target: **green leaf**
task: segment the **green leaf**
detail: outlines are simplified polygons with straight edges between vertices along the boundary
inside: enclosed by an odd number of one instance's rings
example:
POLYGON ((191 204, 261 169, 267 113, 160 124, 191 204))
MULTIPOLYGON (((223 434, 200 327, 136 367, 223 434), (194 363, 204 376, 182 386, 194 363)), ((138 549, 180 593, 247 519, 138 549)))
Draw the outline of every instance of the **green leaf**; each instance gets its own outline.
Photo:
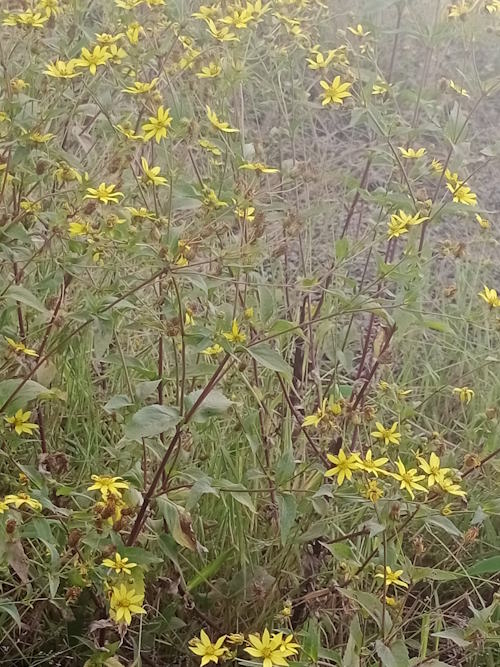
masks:
POLYGON ((317 620, 313 617, 309 618, 305 627, 302 633, 301 647, 305 661, 310 664, 316 664, 318 660, 320 645, 321 630, 317 620))
POLYGON ((451 571, 438 569, 427 567, 413 566, 408 569, 408 573, 413 583, 416 583, 423 580, 440 581, 450 581, 458 579, 465 575, 464 574, 451 571))
POLYGON ((104 411, 111 414, 125 407, 132 405, 131 399, 127 395, 121 394, 111 397, 107 403, 103 407, 104 411))
POLYGON ((223 492, 228 492, 235 500, 255 513, 256 509, 250 495, 245 487, 239 483, 235 483, 225 479, 221 479, 213 482, 213 486, 223 492))
POLYGON ((377 640, 375 646, 377 654, 380 659, 383 666, 386 667, 408 667, 409 663, 409 656, 405 644, 401 641, 396 641, 389 647, 384 644, 381 640, 377 640))
POLYGON ((37 311, 46 315, 49 315, 49 311, 45 307, 29 290, 20 285, 11 285, 4 295, 4 298, 19 302, 37 311))
POLYGON ((172 433, 180 418, 178 412, 175 408, 154 404, 143 408, 134 414, 124 430, 124 438, 131 440, 135 440, 140 442, 142 438, 152 437, 161 433, 167 432, 172 433))
POLYGON ((226 561, 232 552, 232 548, 218 555, 213 561, 209 563, 190 580, 187 585, 187 590, 191 592, 207 581, 212 577, 213 577, 226 561))
POLYGON ((292 370, 288 363, 283 358, 279 352, 275 350, 265 343, 260 343, 247 349, 248 353, 261 365, 268 369, 282 373, 287 376, 291 377, 292 370))
MULTIPOLYGON (((223 414, 230 408, 233 402, 225 397, 219 390, 213 390, 208 395, 203 402, 198 408, 193 416, 192 421, 199 423, 205 422, 211 417, 223 414)), ((201 389, 190 393, 185 398, 185 403, 186 411, 189 411, 198 399, 203 390, 201 389)))
POLYGON ((433 515, 435 516, 430 516, 425 519, 425 523, 436 526, 440 528, 449 534, 456 537, 462 537, 462 533, 453 523, 450 519, 444 516, 440 515, 433 515))
POLYGON ((260 314, 261 318, 264 323, 268 321, 272 315, 274 311, 275 307, 273 293, 269 288, 261 285, 258 289, 260 305, 260 314))
POLYGON ((297 502, 294 495, 282 493, 277 496, 278 505, 279 509, 280 529, 281 542, 283 546, 287 543, 287 539, 294 524, 297 512, 297 502))
POLYGON ((360 654, 363 642, 363 638, 359 622, 358 615, 354 615, 350 625, 349 637, 342 661, 342 667, 360 667, 360 654))
POLYGON ((0 614, 5 613, 9 615, 14 621, 17 625, 18 629, 21 630, 21 619, 19 613, 15 604, 11 602, 0 601, 0 614))
MULTIPOLYGON (((21 407, 25 407, 31 401, 48 392, 48 389, 42 385, 32 380, 28 380, 22 387, 19 392, 8 404, 6 408, 7 412, 10 413, 21 407)), ((22 379, 8 379, 0 382, 0 405, 4 404, 14 392, 22 381, 22 379)))
POLYGON ((497 574, 500 570, 500 556, 493 556, 477 562, 468 569, 468 574, 471 575, 497 574))
POLYGON ((461 628, 455 627, 457 628, 451 628, 438 632, 432 633, 432 636, 450 640, 454 642, 458 646, 462 648, 469 646, 471 642, 465 639, 463 631, 461 628))

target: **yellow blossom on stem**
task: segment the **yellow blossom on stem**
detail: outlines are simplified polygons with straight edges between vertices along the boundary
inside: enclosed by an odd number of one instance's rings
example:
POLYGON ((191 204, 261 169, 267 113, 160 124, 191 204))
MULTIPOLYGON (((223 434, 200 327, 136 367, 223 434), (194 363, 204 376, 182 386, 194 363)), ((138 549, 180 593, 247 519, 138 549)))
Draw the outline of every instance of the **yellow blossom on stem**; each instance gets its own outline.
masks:
POLYGON ((244 650, 254 658, 262 660, 262 667, 287 667, 289 662, 285 659, 291 654, 289 652, 280 650, 283 642, 282 633, 271 635, 266 627, 261 636, 260 634, 248 634, 248 640, 249 646, 244 650))
POLYGON ((161 105, 157 110, 156 116, 150 116, 148 122, 142 125, 142 129, 145 133, 144 140, 148 141, 153 138, 155 139, 156 143, 160 143, 162 139, 167 137, 167 131, 170 127, 172 122, 172 118, 170 115, 170 108, 165 109, 161 105))
POLYGON ((118 476, 113 477, 109 476, 104 476, 92 475, 91 478, 94 483, 86 490, 98 490, 101 494, 102 497, 105 501, 109 495, 119 498, 121 498, 122 494, 121 490, 129 489, 129 484, 120 477, 118 476))
POLYGON ((376 431, 371 432, 372 437, 376 439, 382 440, 385 445, 393 444, 398 445, 400 444, 401 434, 397 431, 398 427, 398 423, 394 422, 391 427, 387 428, 380 422, 376 422, 376 431))
POLYGON ((232 327, 230 332, 223 332, 223 336, 229 341, 235 343, 244 343, 246 340, 246 334, 240 330, 236 319, 233 319, 232 323, 232 327))
POLYGON ((325 92, 322 95, 322 105, 333 104, 339 105, 343 104, 344 99, 353 95, 349 92, 349 88, 353 85, 349 82, 341 82, 341 78, 338 74, 331 83, 323 80, 320 81, 320 85, 325 92))
POLYGON ((469 93, 462 87, 458 85, 452 80, 450 80, 449 83, 450 88, 456 92, 461 96, 470 97, 469 93))
POLYGON ((206 111, 207 117, 210 122, 212 126, 221 131, 227 133, 235 133, 239 132, 239 130, 230 126, 228 122, 219 120, 217 114, 206 104, 206 111))
POLYGON ((368 499, 374 503, 381 498, 384 494, 383 489, 378 485, 377 480, 369 480, 364 487, 362 492, 364 497, 368 499))
POLYGON ((476 220, 482 229, 488 229, 492 226, 489 220, 484 218, 479 214, 476 214, 475 216, 476 220))
POLYGON ((336 476, 339 488, 343 483, 345 479, 351 480, 353 471, 354 472, 362 469, 362 464, 358 453, 354 453, 347 455, 343 449, 340 450, 337 456, 329 453, 327 455, 328 460, 335 465, 324 473, 326 477, 336 476))
POLYGON ((157 77, 148 82, 135 81, 133 86, 129 86, 121 91, 123 92, 134 95, 144 94, 150 92, 155 88, 158 81, 157 77))
POLYGON ((407 149, 403 147, 398 147, 399 150, 402 156, 407 159, 417 159, 421 157, 426 154, 426 149, 422 147, 415 149, 411 147, 407 149))
POLYGON ((111 202, 112 203, 118 203, 118 198, 125 196, 120 192, 115 192, 116 185, 111 184, 107 186, 104 182, 99 185, 97 189, 93 188, 87 188, 87 193, 83 199, 95 199, 106 205, 111 202))
POLYGON ((379 474, 385 475, 389 473, 382 467, 390 460, 386 457, 381 457, 373 460, 372 450, 368 449, 366 453, 365 457, 361 462, 361 469, 367 472, 376 476, 377 478, 379 474))
POLYGON ((444 476, 435 480, 440 488, 447 493, 461 497, 466 498, 466 492, 455 482, 449 477, 444 476))
POLYGON ((137 564, 129 561, 127 557, 122 558, 118 552, 116 552, 113 559, 109 558, 105 558, 102 562, 102 565, 111 569, 118 574, 130 575, 133 568, 137 567, 137 564))
POLYGON ((80 58, 74 60, 74 66, 82 68, 88 68, 91 74, 95 75, 99 66, 106 64, 110 57, 110 54, 107 47, 96 45, 91 53, 88 48, 82 47, 80 58))
POLYGON ((210 62, 208 66, 203 66, 199 72, 195 75, 199 78, 214 78, 218 76, 222 71, 222 67, 214 62, 210 62))
POLYGON ((30 423, 29 420, 31 416, 31 411, 24 412, 21 408, 12 416, 8 416, 4 417, 5 422, 19 435, 25 434, 32 435, 33 431, 40 429, 38 425, 34 423, 30 423))
POLYGON ((461 387, 457 387, 453 388, 453 393, 457 395, 461 403, 470 403, 475 394, 473 390, 466 386, 461 387))
POLYGON ((222 657, 226 654, 227 650, 223 645, 227 635, 220 636, 213 644, 206 632, 202 629, 200 633, 200 637, 193 638, 189 643, 189 650, 201 658, 200 666, 203 667, 211 662, 217 664, 222 657))
POLYGON ((76 77, 80 75, 80 73, 75 71, 76 60, 65 61, 61 60, 57 60, 53 63, 49 63, 44 73, 51 77, 58 78, 62 78, 67 79, 76 77))
POLYGON ((160 166, 150 167, 147 160, 143 156, 141 159, 141 164, 143 172, 144 179, 148 185, 163 185, 167 184, 167 179, 164 177, 159 175, 160 173, 160 166))
POLYGON ((122 584, 118 587, 113 587, 110 601, 111 615, 118 622, 122 621, 127 625, 131 624, 132 614, 144 614, 146 613, 142 605, 143 599, 143 595, 136 592, 135 588, 122 584))
POLYGON ((223 348, 218 344, 216 343, 202 350, 202 354, 204 354, 208 356, 214 356, 219 354, 223 352, 223 348))
POLYGON ((440 459, 433 451, 430 455, 428 463, 422 456, 417 456, 417 460, 419 461, 419 467, 428 477, 428 488, 432 487, 434 484, 439 483, 450 470, 449 468, 442 468, 440 464, 440 459))
POLYGON ((38 357, 38 353, 33 349, 26 347, 25 343, 15 341, 15 340, 6 336, 6 340, 9 346, 18 354, 23 354, 27 356, 38 357))
POLYGON ((418 483, 426 477, 423 475, 419 475, 416 468, 410 469, 407 470, 401 459, 398 459, 396 463, 398 469, 398 473, 390 473, 393 478, 400 482, 400 489, 406 490, 412 499, 414 499, 414 490, 427 492, 427 489, 418 483))
POLYGON ((400 578, 403 573, 403 569, 393 571, 390 566, 386 566, 385 572, 375 574, 376 578, 381 578, 384 580, 384 584, 386 588, 392 585, 401 586, 399 587, 408 588, 408 584, 400 578))
POLYGON ((267 166, 260 162, 247 162, 239 166, 239 169, 254 171, 259 174, 265 174, 278 173, 280 169, 267 166))
POLYGON ((16 509, 18 509, 25 505, 34 510, 39 511, 42 509, 42 505, 38 500, 34 499, 26 493, 20 493, 16 494, 12 494, 6 495, 3 502, 7 505, 14 505, 16 509))
POLYGON ((477 294, 489 305, 490 309, 500 307, 500 298, 496 290, 492 288, 488 288, 485 284, 483 290, 483 291, 477 294))

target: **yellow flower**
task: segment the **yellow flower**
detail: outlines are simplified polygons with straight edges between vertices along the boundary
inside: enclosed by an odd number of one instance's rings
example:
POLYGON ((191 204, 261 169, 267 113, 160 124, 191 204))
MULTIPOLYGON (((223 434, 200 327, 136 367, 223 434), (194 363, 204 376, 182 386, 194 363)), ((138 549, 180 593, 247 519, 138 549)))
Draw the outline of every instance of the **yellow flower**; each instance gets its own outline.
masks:
POLYGON ((129 561, 127 557, 122 558, 118 552, 116 552, 113 559, 107 558, 102 561, 102 565, 109 568, 113 570, 118 574, 130 575, 133 568, 137 567, 137 564, 129 561))
POLYGON ((70 236, 87 236, 92 234, 93 230, 90 222, 78 221, 74 221, 69 224, 69 230, 70 236))
POLYGON ((328 453, 326 458, 335 465, 324 473, 326 477, 337 476, 337 482, 339 487, 342 485, 345 479, 351 480, 353 472, 361 469, 362 465, 360 459, 359 454, 355 453, 349 454, 348 457, 342 448, 337 455, 335 455, 328 453))
POLYGON ((442 173, 444 169, 444 165, 439 160, 435 159, 433 159, 431 163, 431 169, 435 172, 440 174, 442 173))
POLYGON ((315 48, 310 49, 313 58, 305 58, 308 64, 308 68, 312 70, 318 70, 326 68, 333 60, 335 57, 335 50, 329 50, 326 55, 326 57, 318 50, 315 48))
POLYGON ((246 334, 240 330, 236 319, 233 319, 231 331, 229 332, 223 332, 223 336, 229 341, 235 343, 244 343, 246 340, 246 334))
POLYGON ((255 207, 251 206, 243 207, 236 207, 235 212, 240 220, 245 220, 250 222, 255 219, 255 207))
POLYGON ((239 166, 239 169, 248 170, 254 171, 259 174, 265 174, 278 173, 279 169, 267 166, 265 164, 258 162, 247 162, 239 166))
POLYGON ((155 214, 144 207, 138 209, 133 207, 125 207, 126 210, 129 211, 133 218, 153 220, 156 218, 155 214))
POLYGON ((92 475, 91 478, 94 483, 86 490, 96 490, 100 491, 102 497, 105 501, 109 495, 113 496, 121 499, 122 495, 121 489, 125 490, 129 488, 129 484, 117 475, 116 477, 92 475))
POLYGON ((123 59, 127 57, 127 52, 121 47, 115 44, 111 44, 109 47, 109 58, 113 63, 120 64, 123 59))
POLYGON ((396 215, 391 215, 390 221, 388 222, 387 231, 387 238, 389 239, 398 238, 405 234, 409 232, 408 228, 407 223, 402 220, 396 215))
POLYGON ((363 496, 368 499, 373 503, 377 502, 384 494, 384 492, 382 488, 378 486, 377 480, 369 480, 365 486, 363 490, 363 496))
POLYGON ((96 33, 95 35, 98 43, 102 45, 110 45, 115 43, 122 37, 124 33, 119 33, 114 35, 107 33, 96 33))
POLYGON ((112 612, 112 616, 118 623, 122 619, 128 626, 131 622, 132 618, 132 614, 144 614, 146 613, 142 606, 143 599, 143 595, 136 592, 134 588, 122 584, 118 587, 113 587, 110 602, 110 607, 112 612))
POLYGON ((32 130, 29 134, 29 139, 35 143, 39 143, 41 144, 46 143, 52 139, 53 139, 55 135, 51 133, 47 133, 43 134, 36 130, 32 130))
POLYGON ((218 344, 216 343, 211 346, 208 347, 203 350, 202 349, 202 354, 204 354, 210 356, 214 356, 219 354, 223 352, 223 348, 218 344))
POLYGON ((462 96, 469 97, 470 97, 469 93, 463 88, 458 85, 452 80, 450 80, 449 83, 450 88, 462 96))
POLYGON ((401 434, 397 431, 398 427, 398 423, 394 422, 390 428, 386 428, 382 423, 376 421, 376 431, 371 433, 372 437, 379 439, 383 441, 385 445, 393 444, 398 445, 400 444, 401 434))
POLYGON ((475 216, 476 220, 479 224, 482 229, 488 229, 492 226, 489 220, 484 218, 479 214, 476 214, 475 216))
POLYGON ((466 386, 462 387, 456 387, 453 389, 453 393, 458 395, 460 402, 469 404, 475 394, 473 390, 466 386))
POLYGON ((453 201, 467 205, 473 206, 477 205, 477 195, 473 192, 472 192, 471 188, 463 184, 463 181, 457 181, 455 182, 448 182, 447 187, 453 195, 453 201))
POLYGON ((323 420, 325 420, 331 416, 338 416, 342 411, 342 407, 340 403, 335 401, 333 395, 330 395, 329 399, 323 399, 321 406, 316 411, 314 414, 306 416, 302 424, 304 426, 313 426, 317 427, 323 420))
POLYGON ((218 76, 222 71, 222 67, 214 62, 210 62, 208 66, 201 67, 201 71, 195 75, 199 78, 213 78, 218 76))
POLYGON ((35 28, 43 28, 45 23, 50 19, 48 15, 43 16, 40 12, 34 12, 30 9, 26 11, 16 14, 9 14, 3 21, 3 25, 14 26, 18 25, 35 28))
POLYGON ((136 134, 134 129, 127 124, 123 125, 118 124, 113 126, 122 134, 131 140, 140 141, 144 141, 144 136, 136 134))
POLYGON ((396 463, 398 469, 398 473, 390 473, 393 478, 400 482, 400 489, 404 489, 408 492, 412 499, 414 498, 414 490, 427 492, 426 488, 417 483, 424 479, 425 475, 417 475, 418 472, 416 468, 407 470, 401 459, 398 459, 396 463))
POLYGON ((490 14, 497 13, 495 12, 500 11, 500 0, 487 0, 485 4, 485 10, 490 14))
POLYGON ((460 497, 466 497, 466 492, 456 483, 449 477, 444 476, 435 480, 442 490, 452 495, 456 495, 460 497))
POLYGON ((221 156, 222 152, 220 148, 219 147, 208 140, 206 139, 203 138, 199 139, 198 144, 204 149, 216 156, 221 156))
POLYGON ((409 148, 407 149, 403 147, 398 147, 402 157, 409 159, 417 159, 421 157, 426 154, 426 149, 422 147, 417 149, 409 148))
POLYGON ((21 342, 18 342, 11 338, 7 337, 6 336, 6 340, 9 346, 18 354, 23 354, 27 356, 38 357, 38 353, 33 349, 27 348, 25 344, 21 342))
POLYGON ((192 14, 191 16, 197 18, 204 20, 207 18, 210 18, 216 16, 220 8, 220 4, 214 4, 210 6, 201 5, 198 11, 192 14))
POLYGON ((492 288, 488 288, 485 284, 483 290, 483 291, 477 294, 489 305, 490 309, 500 307, 500 298, 498 295, 496 290, 492 288))
POLYGON ((439 483, 450 470, 449 468, 441 468, 440 463, 440 459, 433 451, 430 455, 428 463, 422 456, 417 456, 417 460, 419 461, 419 467, 428 477, 428 488, 432 487, 434 484, 439 483))
POLYGON ((130 10, 142 4, 143 0, 115 0, 115 5, 120 8, 127 9, 125 10, 130 10))
POLYGON ((235 34, 231 32, 227 26, 218 29, 213 20, 209 18, 204 18, 208 26, 208 32, 217 40, 221 42, 230 41, 239 41, 239 38, 235 34))
POLYGON ((231 645, 235 645, 235 646, 243 644, 245 640, 245 636, 243 634, 239 633, 232 633, 227 636, 227 640, 231 645))
POLYGON ((286 658, 290 654, 281 650, 282 640, 282 632, 271 636, 266 627, 261 637, 259 634, 249 634, 248 637, 249 646, 244 650, 252 656, 262 660, 262 667, 287 667, 288 665, 286 658))
POLYGON ((141 162, 144 178, 147 184, 154 185, 163 185, 167 184, 167 179, 164 177, 159 175, 160 171, 160 166, 150 167, 146 159, 142 156, 141 162))
POLYGON ((234 9, 231 14, 221 19, 221 22, 226 24, 231 25, 238 29, 243 29, 247 28, 249 22, 253 20, 252 14, 247 8, 240 10, 234 9))
POLYGON ((228 203, 220 199, 214 189, 204 186, 203 193, 203 203, 207 208, 216 210, 227 207, 228 203))
POLYGON ((83 199, 95 199, 101 202, 106 205, 110 202, 114 203, 118 203, 118 198, 125 196, 120 192, 115 192, 116 185, 112 184, 107 186, 103 181, 97 189, 93 188, 87 188, 87 193, 83 199))
POLYGON ((361 24, 357 24, 356 28, 350 27, 346 28, 353 34, 360 37, 365 37, 372 33, 368 31, 365 32, 362 25, 361 24))
MULTIPOLYGON (((54 176, 59 184, 68 183, 68 182, 77 181, 78 183, 82 183, 83 179, 78 170, 63 162, 62 161, 54 172, 54 176)), ((86 173, 84 177, 87 177, 86 173)))
POLYGON ((158 144, 162 139, 167 137, 167 131, 170 127, 172 122, 172 118, 170 115, 170 108, 164 109, 163 105, 157 109, 156 116, 149 116, 149 122, 142 125, 142 129, 145 133, 144 140, 147 141, 154 138, 158 144))
POLYGON ((217 129, 223 132, 228 133, 234 133, 239 132, 239 130, 230 126, 228 122, 223 121, 219 120, 217 114, 206 104, 206 111, 207 117, 211 124, 217 129))
POLYGON ((141 95, 151 92, 158 82, 158 77, 155 77, 152 81, 146 82, 139 81, 135 81, 133 86, 128 86, 128 88, 123 88, 121 93, 127 93, 130 95, 141 95))
POLYGON ((462 0, 460 3, 454 4, 449 5, 448 10, 448 18, 462 18, 471 11, 472 8, 466 0, 462 0))
POLYGON ((24 411, 20 409, 12 416, 8 416, 4 417, 4 419, 16 433, 17 435, 21 435, 25 433, 32 436, 32 432, 39 429, 38 424, 30 423, 29 420, 31 416, 31 411, 22 412, 24 411))
POLYGON ((223 645, 226 638, 226 634, 218 638, 213 644, 205 631, 201 630, 199 639, 198 636, 189 641, 189 650, 201 658, 201 667, 203 667, 210 662, 218 663, 220 658, 221 658, 226 654, 227 650, 223 645))
POLYGON ((343 100, 348 97, 352 96, 348 89, 353 85, 349 82, 341 82, 341 78, 338 74, 333 80, 331 84, 323 80, 320 81, 320 85, 325 91, 322 95, 322 105, 332 104, 336 104, 340 105, 343 104, 343 100))
MULTIPOLYGON (((282 653, 287 657, 298 654, 298 649, 300 648, 300 644, 294 642, 294 638, 292 634, 288 635, 284 635, 281 631, 280 633, 274 633, 272 638, 279 636, 281 640, 280 649, 282 653)), ((290 610, 291 613, 291 607, 290 610)))
POLYGON ((140 24, 136 22, 132 22, 127 28, 125 33, 128 40, 131 45, 135 45, 138 43, 140 34, 144 32, 144 30, 140 24))
POLYGON ((91 74, 95 75, 97 71, 97 67, 101 65, 105 65, 110 58, 110 54, 106 46, 95 46, 91 53, 88 48, 82 47, 80 58, 74 60, 74 65, 77 67, 88 68, 91 74))
POLYGON ((39 0, 36 6, 36 10, 41 9, 45 11, 45 15, 49 17, 53 15, 56 16, 62 12, 62 8, 59 5, 59 0, 39 0))
POLYGON ((38 500, 31 498, 28 494, 24 493, 17 494, 10 494, 4 497, 4 504, 8 505, 12 504, 18 509, 24 505, 26 505, 30 508, 39 511, 42 509, 42 505, 38 500))
POLYGON ((390 85, 382 79, 378 78, 377 79, 373 84, 372 89, 372 95, 380 95, 385 94, 389 91, 390 85))
POLYGON ((390 460, 385 457, 381 457, 377 459, 372 459, 372 452, 369 448, 365 456, 364 460, 361 461, 361 469, 365 471, 378 477, 379 473, 382 474, 389 474, 382 467, 390 460))
POLYGON ((386 566, 385 573, 376 573, 375 577, 384 579, 384 583, 386 588, 391 585, 399 586, 404 588, 408 588, 408 584, 400 578, 403 573, 403 569, 392 571, 391 566, 386 566))

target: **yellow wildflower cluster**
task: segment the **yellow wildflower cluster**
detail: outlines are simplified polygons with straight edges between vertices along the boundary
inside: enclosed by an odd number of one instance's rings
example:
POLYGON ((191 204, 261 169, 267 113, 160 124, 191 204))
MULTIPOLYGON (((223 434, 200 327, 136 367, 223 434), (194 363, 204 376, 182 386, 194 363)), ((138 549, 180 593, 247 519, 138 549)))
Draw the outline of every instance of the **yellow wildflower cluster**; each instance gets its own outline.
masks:
MULTIPOLYGON (((300 645, 294 641, 293 635, 282 632, 271 632, 266 628, 261 635, 257 633, 248 635, 244 649, 252 658, 260 661, 263 667, 288 667, 289 658, 297 656, 300 645)), ((189 649, 200 658, 200 666, 203 667, 212 661, 216 664, 224 661, 234 651, 226 646, 226 642, 233 647, 243 644, 246 636, 239 634, 222 635, 214 643, 203 629, 199 637, 195 637, 189 641, 189 649)))

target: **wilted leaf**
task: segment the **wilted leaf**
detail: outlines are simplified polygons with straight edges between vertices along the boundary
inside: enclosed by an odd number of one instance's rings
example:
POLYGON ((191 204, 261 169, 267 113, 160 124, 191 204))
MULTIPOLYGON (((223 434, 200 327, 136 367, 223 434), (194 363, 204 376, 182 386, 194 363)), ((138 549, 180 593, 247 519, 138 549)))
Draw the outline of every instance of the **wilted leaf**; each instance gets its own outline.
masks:
POLYGON ((192 526, 191 515, 178 505, 165 498, 158 498, 158 504, 161 512, 166 522, 170 532, 175 541, 180 545, 185 547, 192 551, 196 551, 198 544, 192 526))
POLYGON ((7 561, 12 570, 14 571, 22 583, 25 584, 29 581, 29 562, 21 542, 19 539, 11 542, 7 542, 6 547, 7 561))

